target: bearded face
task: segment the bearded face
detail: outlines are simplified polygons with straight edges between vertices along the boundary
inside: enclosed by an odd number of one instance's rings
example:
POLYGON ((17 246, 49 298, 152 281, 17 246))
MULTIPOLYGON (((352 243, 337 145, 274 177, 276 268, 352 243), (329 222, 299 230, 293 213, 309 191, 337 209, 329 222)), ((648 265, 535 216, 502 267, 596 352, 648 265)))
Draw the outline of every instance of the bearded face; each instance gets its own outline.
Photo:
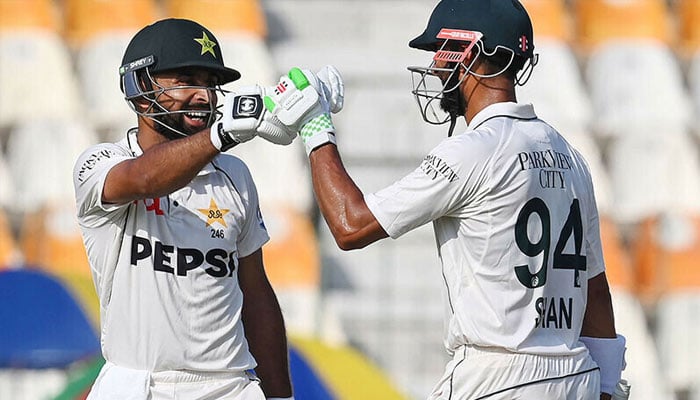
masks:
MULTIPOLYGON (((186 118, 186 113, 180 113, 177 112, 158 116, 153 118, 158 121, 154 126, 157 132, 171 140, 194 134, 202 130, 201 124, 194 125, 187 122, 190 117, 186 118)), ((211 109, 194 106, 187 107, 188 112, 195 112, 200 110, 209 114, 211 109)), ((206 127, 210 127, 214 119, 210 117, 206 127)))
POLYGON ((447 92, 444 92, 440 101, 440 108, 452 117, 466 114, 466 102, 459 88, 459 74, 455 73, 450 75, 445 83, 445 87, 455 88, 447 92))

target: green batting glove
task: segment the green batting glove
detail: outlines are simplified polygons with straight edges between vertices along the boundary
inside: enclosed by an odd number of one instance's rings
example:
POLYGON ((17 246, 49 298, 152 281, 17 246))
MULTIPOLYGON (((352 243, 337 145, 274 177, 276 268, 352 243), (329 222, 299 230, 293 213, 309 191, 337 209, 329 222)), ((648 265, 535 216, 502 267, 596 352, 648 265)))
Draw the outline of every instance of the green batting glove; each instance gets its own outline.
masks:
POLYGON ((304 71, 295 67, 290 70, 288 75, 282 76, 276 86, 267 90, 267 94, 264 99, 264 103, 268 111, 287 127, 298 132, 305 146, 307 155, 316 148, 327 143, 336 143, 335 136, 335 129, 330 116, 331 106, 326 98, 322 85, 316 75, 309 71, 304 71))

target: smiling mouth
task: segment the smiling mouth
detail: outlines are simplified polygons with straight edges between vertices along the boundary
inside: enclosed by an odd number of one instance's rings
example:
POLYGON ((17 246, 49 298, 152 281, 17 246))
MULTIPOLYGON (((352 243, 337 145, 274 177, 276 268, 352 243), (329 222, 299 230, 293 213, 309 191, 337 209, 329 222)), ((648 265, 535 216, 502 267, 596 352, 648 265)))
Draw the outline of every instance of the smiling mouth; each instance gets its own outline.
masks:
POLYGON ((194 121, 206 122, 208 120, 210 113, 209 111, 191 111, 185 113, 185 116, 194 121))
POLYGON ((200 129, 208 124, 210 119, 210 111, 189 111, 184 113, 185 122, 196 130, 200 129))

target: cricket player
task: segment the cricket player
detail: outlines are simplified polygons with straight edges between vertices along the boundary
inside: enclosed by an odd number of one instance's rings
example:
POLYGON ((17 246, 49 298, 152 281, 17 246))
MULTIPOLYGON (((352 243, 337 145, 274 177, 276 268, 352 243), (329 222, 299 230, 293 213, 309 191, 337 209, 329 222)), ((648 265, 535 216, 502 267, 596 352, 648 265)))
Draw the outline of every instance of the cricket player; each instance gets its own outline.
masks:
POLYGON ((258 129, 269 135, 283 128, 263 119, 262 98, 242 92, 227 94, 222 117, 217 121, 218 86, 238 79, 241 73, 224 65, 221 49, 214 35, 199 23, 182 19, 165 19, 141 29, 127 46, 119 73, 125 98, 137 116, 138 124, 118 143, 102 143, 87 149, 75 163, 74 180, 78 217, 101 308, 101 346, 106 361, 87 399, 168 400, 172 399, 235 400, 292 399, 286 337, 282 314, 262 263, 262 247, 269 239, 260 211, 255 184, 245 163, 224 151, 255 136, 258 129))
POLYGON ((309 157, 314 189, 318 205, 340 249, 359 249, 386 237, 397 238, 411 230, 430 222, 434 228, 444 281, 446 327, 444 341, 451 358, 429 397, 433 400, 464 399, 609 399, 620 379, 624 364, 625 338, 616 332, 601 246, 597 208, 589 167, 581 155, 550 125, 538 118, 532 105, 517 103, 515 86, 525 83, 537 61, 530 18, 517 0, 441 0, 434 9, 424 32, 409 42, 410 47, 434 53, 429 67, 409 67, 414 77, 414 90, 423 118, 430 123, 450 123, 448 137, 438 144, 411 173, 375 193, 363 194, 345 170, 337 148, 331 115, 342 103, 342 80, 339 74, 323 81, 310 71, 292 69, 275 88, 266 89, 268 110, 292 130, 298 130, 309 157), (457 118, 465 118, 467 130, 452 135, 457 118))

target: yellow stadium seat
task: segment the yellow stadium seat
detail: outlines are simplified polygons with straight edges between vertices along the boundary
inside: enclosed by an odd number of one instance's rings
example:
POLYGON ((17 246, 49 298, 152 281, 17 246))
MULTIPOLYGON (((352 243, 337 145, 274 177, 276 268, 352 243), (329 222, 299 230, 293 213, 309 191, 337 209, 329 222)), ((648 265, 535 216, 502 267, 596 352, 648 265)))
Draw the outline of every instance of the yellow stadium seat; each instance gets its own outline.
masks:
POLYGON ((41 269, 61 279, 70 289, 73 294, 77 297, 96 326, 99 320, 99 304, 95 290, 89 265, 84 248, 81 234, 75 217, 76 213, 72 204, 54 204, 46 206, 35 212, 26 214, 20 230, 19 244, 26 265, 41 269))
POLYGON ((24 120, 45 116, 54 116, 61 115, 71 118, 77 110, 75 104, 78 99, 70 63, 70 55, 61 37, 60 14, 56 6, 57 2, 50 0, 0 0, 0 130, 7 129, 24 120), (21 76, 31 77, 31 79, 17 79, 21 76))
POLYGON ((696 53, 700 48, 700 0, 677 0, 676 5, 675 13, 678 19, 680 47, 691 54, 696 53))
POLYGON ((560 40, 567 41, 571 39, 571 23, 564 0, 523 0, 522 3, 528 12, 532 20, 536 44, 538 38, 542 37, 553 38, 560 40))
POLYGON ((700 215, 687 215, 664 219, 659 217, 646 219, 640 225, 636 233, 632 249, 637 273, 640 296, 648 302, 653 303, 661 297, 674 292, 693 291, 700 290, 700 269, 696 267, 700 256, 700 215))
POLYGON ((600 228, 604 259, 606 266, 606 275, 610 286, 630 292, 634 291, 634 280, 631 268, 631 261, 627 249, 623 244, 619 230, 614 221, 610 218, 601 217, 600 222, 600 228))
POLYGON ((672 39, 670 17, 669 11, 664 0, 578 0, 574 2, 575 36, 577 43, 589 49, 611 40, 620 39, 654 39, 669 44, 672 39))
POLYGON ((59 32, 59 13, 52 0, 2 0, 0 3, 0 31, 23 29, 44 29, 55 32, 59 32))
POLYGON ((320 285, 320 259, 316 236, 313 225, 308 217, 289 208, 281 207, 275 207, 265 211, 264 215, 266 226, 272 239, 263 248, 264 261, 268 277, 275 288, 291 288, 295 287, 316 288, 320 285))
POLYGON ((165 14, 170 17, 193 19, 216 33, 226 31, 243 31, 262 38, 267 35, 267 26, 263 8, 258 0, 165 0, 165 14))
POLYGON ((15 260, 15 257, 17 253, 17 245, 8 220, 4 212, 0 211, 0 269, 6 268, 12 264, 15 260))
POLYGON ((155 0, 64 0, 65 38, 74 46, 81 46, 86 42, 106 32, 121 31, 127 31, 132 34, 158 19, 158 10, 155 0))

